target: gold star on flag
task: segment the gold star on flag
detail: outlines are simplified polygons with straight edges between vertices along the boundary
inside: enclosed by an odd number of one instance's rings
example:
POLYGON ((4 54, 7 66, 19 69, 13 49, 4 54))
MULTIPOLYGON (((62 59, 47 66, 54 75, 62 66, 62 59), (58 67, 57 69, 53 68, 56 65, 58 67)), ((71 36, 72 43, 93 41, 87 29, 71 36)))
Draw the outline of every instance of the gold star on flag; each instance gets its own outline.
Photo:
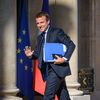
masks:
POLYGON ((23 59, 20 59, 20 63, 22 64, 23 63, 23 59))
POLYGON ((22 31, 23 35, 25 35, 26 34, 26 30, 25 29, 22 31))
POLYGON ((21 51, 18 47, 17 54, 20 54, 21 51))
POLYGON ((21 43, 22 41, 22 39, 20 38, 18 38, 18 43, 21 43))

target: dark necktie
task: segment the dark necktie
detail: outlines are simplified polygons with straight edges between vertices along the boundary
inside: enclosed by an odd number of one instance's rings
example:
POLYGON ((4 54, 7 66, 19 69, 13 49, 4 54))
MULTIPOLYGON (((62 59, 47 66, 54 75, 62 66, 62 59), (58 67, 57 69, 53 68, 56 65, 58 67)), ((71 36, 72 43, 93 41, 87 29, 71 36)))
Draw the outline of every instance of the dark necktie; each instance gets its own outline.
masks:
POLYGON ((38 65, 41 70, 42 74, 44 80, 46 80, 48 75, 48 64, 46 63, 42 64, 43 62, 43 47, 45 40, 45 32, 44 32, 41 34, 42 38, 41 36, 42 40, 41 47, 39 59, 39 65, 38 65), (42 65, 43 65, 43 66, 42 67, 42 65))
POLYGON ((42 66, 43 54, 43 47, 45 39, 45 32, 43 32, 42 34, 41 32, 41 36, 42 40, 41 38, 42 41, 40 41, 41 43, 40 51, 39 60, 39 65, 38 65, 40 69, 42 66))

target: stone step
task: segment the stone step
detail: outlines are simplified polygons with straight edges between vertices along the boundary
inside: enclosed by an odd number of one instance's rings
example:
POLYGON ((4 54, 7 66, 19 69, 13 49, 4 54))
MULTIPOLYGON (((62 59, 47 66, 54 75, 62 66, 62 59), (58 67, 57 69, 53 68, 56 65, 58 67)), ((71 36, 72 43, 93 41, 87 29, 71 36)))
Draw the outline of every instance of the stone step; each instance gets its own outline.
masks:
POLYGON ((71 96, 71 100, 90 100, 90 95, 83 95, 81 96, 71 96))
POLYGON ((0 96, 0 100, 21 100, 23 99, 18 97, 12 96, 2 96, 1 98, 0 96))

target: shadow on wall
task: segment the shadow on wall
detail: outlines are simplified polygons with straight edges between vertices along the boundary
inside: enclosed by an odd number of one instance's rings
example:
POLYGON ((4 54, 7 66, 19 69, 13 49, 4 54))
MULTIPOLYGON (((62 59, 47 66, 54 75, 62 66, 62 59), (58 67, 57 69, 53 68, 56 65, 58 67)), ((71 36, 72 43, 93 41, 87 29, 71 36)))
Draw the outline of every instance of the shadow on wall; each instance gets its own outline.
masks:
POLYGON ((73 23, 71 17, 71 15, 73 12, 72 8, 71 8, 67 6, 61 5, 50 5, 51 16, 51 20, 53 25, 61 28, 67 33, 71 32, 70 31, 73 27, 73 23))
POLYGON ((91 65, 94 65, 95 57, 94 58, 92 53, 94 52, 92 48, 94 47, 91 47, 95 44, 95 40, 94 43, 92 43, 94 39, 93 38, 93 32, 94 34, 93 29, 93 22, 92 24, 93 15, 92 10, 93 10, 92 6, 93 6, 92 2, 93 4, 92 0, 78 0, 78 25, 79 23, 78 28, 78 42, 79 40, 78 45, 78 59, 79 57, 78 62, 79 68, 81 68, 94 67, 91 65))

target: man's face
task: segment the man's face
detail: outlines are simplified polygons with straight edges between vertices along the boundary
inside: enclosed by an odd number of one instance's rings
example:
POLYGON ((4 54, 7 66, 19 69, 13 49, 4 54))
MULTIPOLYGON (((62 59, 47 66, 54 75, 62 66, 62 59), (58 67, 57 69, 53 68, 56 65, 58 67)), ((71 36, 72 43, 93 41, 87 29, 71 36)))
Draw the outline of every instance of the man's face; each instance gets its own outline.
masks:
POLYGON ((43 17, 36 18, 36 22, 37 28, 38 28, 40 32, 42 32, 46 30, 50 22, 51 21, 47 21, 45 16, 41 16, 43 17))

